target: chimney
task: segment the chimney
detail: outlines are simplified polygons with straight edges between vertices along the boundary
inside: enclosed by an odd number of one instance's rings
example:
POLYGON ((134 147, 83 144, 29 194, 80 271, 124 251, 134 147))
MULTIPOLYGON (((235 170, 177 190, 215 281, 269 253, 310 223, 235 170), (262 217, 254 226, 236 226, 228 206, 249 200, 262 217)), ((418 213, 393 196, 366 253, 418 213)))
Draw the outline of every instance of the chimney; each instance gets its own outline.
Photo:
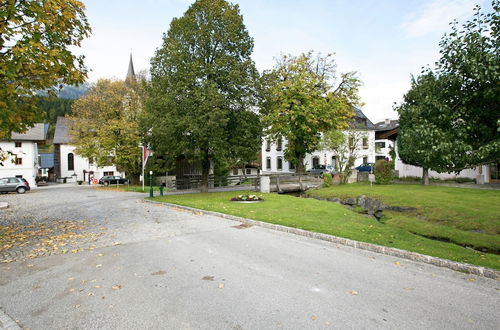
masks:
POLYGON ((385 125, 388 126, 389 126, 390 122, 390 119, 385 119, 385 125))

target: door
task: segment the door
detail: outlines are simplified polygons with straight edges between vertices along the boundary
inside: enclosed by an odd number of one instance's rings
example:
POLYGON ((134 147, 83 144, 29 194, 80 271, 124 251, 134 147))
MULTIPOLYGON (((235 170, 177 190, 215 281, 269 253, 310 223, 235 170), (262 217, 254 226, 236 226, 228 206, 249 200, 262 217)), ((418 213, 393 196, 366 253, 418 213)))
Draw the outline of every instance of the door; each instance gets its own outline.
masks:
POLYGON ((7 188, 8 178, 2 178, 4 179, 0 179, 0 191, 5 192, 3 191, 8 191, 7 188))
POLYGON ((490 182, 493 183, 500 183, 500 162, 496 162, 489 165, 490 175, 490 182))

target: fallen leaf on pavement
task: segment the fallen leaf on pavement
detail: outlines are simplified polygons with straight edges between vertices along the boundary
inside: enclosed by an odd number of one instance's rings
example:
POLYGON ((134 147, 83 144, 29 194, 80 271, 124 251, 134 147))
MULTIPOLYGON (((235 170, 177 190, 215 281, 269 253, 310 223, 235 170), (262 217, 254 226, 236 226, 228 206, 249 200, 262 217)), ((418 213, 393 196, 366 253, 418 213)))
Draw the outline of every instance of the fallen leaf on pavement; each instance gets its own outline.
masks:
POLYGON ((353 295, 358 295, 358 291, 352 290, 349 292, 353 295))
POLYGON ((394 263, 395 265, 399 266, 402 264, 398 261, 394 263))
POLYGON ((466 279, 470 282, 475 282, 476 280, 477 279, 471 278, 466 279))
POLYGON ((221 282, 218 286, 219 289, 223 289, 224 288, 224 284, 222 283, 221 282))
POLYGON ((67 278, 69 279, 67 280, 71 281, 75 279, 74 277, 67 278))
POLYGON ((312 319, 310 320, 316 320, 317 318, 317 317, 313 315, 314 316, 309 317, 312 319))
POLYGON ((114 285, 113 284, 112 289, 117 290, 121 289, 123 287, 120 285, 114 285))
POLYGON ((89 292, 88 295, 89 296, 94 296, 94 293, 93 292, 89 292))
POLYGON ((98 268, 102 267, 102 264, 98 264, 94 267, 98 268))

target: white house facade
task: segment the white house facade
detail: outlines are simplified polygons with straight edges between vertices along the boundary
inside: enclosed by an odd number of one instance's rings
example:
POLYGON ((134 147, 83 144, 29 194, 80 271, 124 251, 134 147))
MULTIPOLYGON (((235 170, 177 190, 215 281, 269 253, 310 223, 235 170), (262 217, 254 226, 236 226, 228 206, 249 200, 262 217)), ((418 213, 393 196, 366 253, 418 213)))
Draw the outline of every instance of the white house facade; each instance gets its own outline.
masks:
POLYGON ((70 131, 72 123, 70 119, 63 117, 58 117, 53 141, 54 147, 54 165, 56 180, 70 182, 82 181, 92 183, 92 179, 97 179, 107 175, 119 175, 123 176, 123 173, 118 171, 114 165, 101 167, 94 164, 88 159, 75 153, 76 146, 74 145, 70 135, 70 131))
POLYGON ((12 133, 11 138, 7 140, 0 141, 0 149, 4 152, 10 152, 0 168, 0 177, 21 177, 27 180, 32 187, 36 186, 35 179, 38 173, 39 166, 38 157, 38 143, 44 142, 46 138, 46 131, 45 124, 41 123, 40 122, 23 134, 16 133, 12 133))
MULTIPOLYGON (((359 140, 357 143, 358 147, 356 152, 357 156, 354 167, 367 163, 373 163, 375 160, 375 133, 374 126, 370 120, 365 116, 361 110, 356 109, 355 125, 355 129, 348 131, 343 131, 347 139, 352 132, 359 140)), ((264 140, 261 148, 262 162, 262 173, 291 173, 296 171, 293 165, 286 160, 284 155, 286 148, 287 140, 281 138, 276 141, 264 140)), ((338 155, 334 151, 327 149, 322 149, 306 155, 304 162, 306 170, 317 167, 319 165, 331 165, 335 167, 338 155)))

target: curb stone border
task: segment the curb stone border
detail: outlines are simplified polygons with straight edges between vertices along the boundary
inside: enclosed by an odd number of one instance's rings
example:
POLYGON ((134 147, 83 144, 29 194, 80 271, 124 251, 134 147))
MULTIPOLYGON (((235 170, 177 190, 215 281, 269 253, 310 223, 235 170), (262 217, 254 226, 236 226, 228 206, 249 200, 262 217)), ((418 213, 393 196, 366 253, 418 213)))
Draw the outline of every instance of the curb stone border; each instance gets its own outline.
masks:
POLYGON ((21 327, 11 318, 0 308, 0 330, 21 330, 21 327))
POLYGON ((213 211, 209 211, 165 202, 161 202, 144 199, 145 202, 183 209, 188 211, 210 215, 261 227, 273 230, 291 233, 297 235, 330 242, 355 248, 383 254, 429 264, 440 267, 448 268, 457 271, 493 279, 500 280, 500 271, 494 269, 463 263, 453 261, 409 251, 363 242, 321 233, 314 232, 250 219, 221 213, 213 211))

